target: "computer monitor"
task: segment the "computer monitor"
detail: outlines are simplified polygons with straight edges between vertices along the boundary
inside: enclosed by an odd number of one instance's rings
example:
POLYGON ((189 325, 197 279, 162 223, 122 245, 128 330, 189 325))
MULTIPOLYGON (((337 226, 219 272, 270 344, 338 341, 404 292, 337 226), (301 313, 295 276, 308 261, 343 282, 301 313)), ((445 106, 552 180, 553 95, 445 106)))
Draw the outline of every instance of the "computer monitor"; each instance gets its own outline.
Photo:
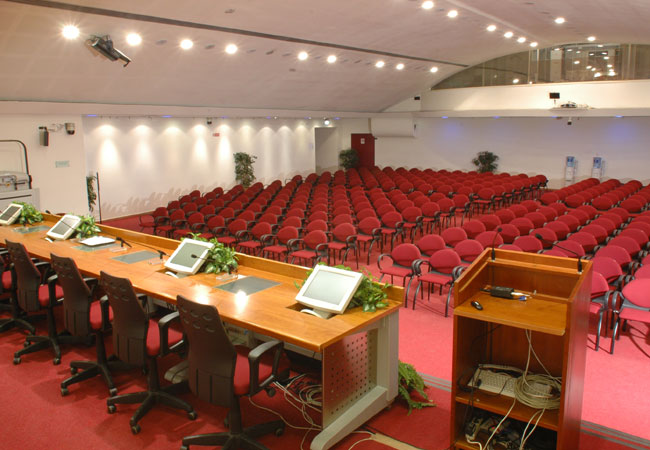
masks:
POLYGON ((347 270, 331 267, 324 265, 317 265, 311 274, 306 280, 296 298, 299 303, 310 308, 300 310, 303 312, 315 315, 324 318, 328 318, 335 314, 341 314, 345 311, 362 280, 362 274, 347 270))
POLYGON ((46 233, 48 237, 59 240, 63 240, 67 239, 74 233, 81 222, 81 218, 75 215, 70 214, 66 214, 46 233))
POLYGON ((165 267, 175 272, 187 274, 195 274, 205 262, 208 252, 214 245, 208 242, 190 239, 184 239, 165 263, 165 267))
POLYGON ((22 210, 23 205, 15 203, 11 203, 0 215, 0 225, 10 225, 14 223, 19 216, 22 210))

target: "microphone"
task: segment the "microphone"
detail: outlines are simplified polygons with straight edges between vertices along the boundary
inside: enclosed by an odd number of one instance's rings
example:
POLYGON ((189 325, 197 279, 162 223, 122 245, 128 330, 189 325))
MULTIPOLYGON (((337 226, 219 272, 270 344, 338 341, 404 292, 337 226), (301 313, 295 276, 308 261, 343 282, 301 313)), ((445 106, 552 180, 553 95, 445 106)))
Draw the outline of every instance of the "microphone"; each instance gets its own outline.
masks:
POLYGON ((190 254, 190 257, 194 259, 198 259, 204 261, 206 261, 208 258, 209 253, 204 257, 202 257, 198 255, 194 254, 190 254))
POLYGON ((544 242, 551 242, 552 246, 560 249, 570 253, 574 255, 578 258, 578 273, 582 273, 583 268, 582 267, 582 255, 581 255, 574 251, 565 247, 561 246, 542 237, 541 234, 537 233, 534 236, 538 239, 544 242))
POLYGON ((502 230, 502 227, 498 227, 495 231, 495 233, 491 246, 491 260, 494 261, 495 261, 496 257, 495 250, 495 246, 497 238, 502 230))
MULTIPOLYGON (((162 260, 164 256, 168 256, 168 254, 161 250, 143 243, 138 242, 138 245, 148 248, 155 251, 159 254, 160 260, 162 260)), ((121 237, 116 237, 115 240, 121 243, 121 247, 125 247, 123 246, 126 245, 130 248, 132 248, 132 245, 121 237)))

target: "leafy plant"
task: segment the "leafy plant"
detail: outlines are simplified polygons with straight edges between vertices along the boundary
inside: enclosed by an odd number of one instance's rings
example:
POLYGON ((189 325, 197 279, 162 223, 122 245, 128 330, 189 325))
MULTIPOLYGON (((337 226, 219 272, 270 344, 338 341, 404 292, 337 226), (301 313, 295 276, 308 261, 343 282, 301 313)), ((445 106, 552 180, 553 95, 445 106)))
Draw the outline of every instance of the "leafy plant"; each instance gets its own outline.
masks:
POLYGON ((97 196, 94 183, 97 178, 96 175, 86 175, 87 189, 87 196, 89 211, 93 212, 95 204, 96 204, 97 196))
POLYGON ((359 163, 359 156, 357 150, 352 148, 347 149, 343 150, 339 153, 340 166, 345 169, 356 168, 359 163))
POLYGON ((476 166, 479 173, 494 172, 498 167, 497 163, 499 156, 491 152, 487 151, 483 151, 478 153, 476 157, 471 162, 476 166))
POLYGON ((81 216, 81 221, 77 228, 76 236, 82 238, 86 238, 94 236, 98 234, 101 230, 96 224, 94 217, 90 215, 81 216))
POLYGON ((424 407, 433 407, 437 405, 429 399, 424 389, 424 381, 412 365, 399 361, 398 370, 398 392, 404 401, 405 400, 408 406, 408 414, 410 414, 413 409, 421 409, 424 407), (414 400, 411 396, 414 390, 424 401, 414 400))
MULTIPOLYGON (((386 291, 391 285, 387 283, 384 284, 374 281, 374 277, 368 272, 364 272, 362 278, 361 282, 348 306, 348 309, 353 307, 362 306, 364 312, 374 312, 378 309, 384 308, 389 305, 385 300, 388 295, 386 291)), ((307 271, 305 278, 301 284, 296 283, 296 287, 300 289, 305 280, 309 277, 313 269, 307 271)), ((347 270, 352 270, 351 268, 343 265, 337 265, 332 267, 347 270)), ((326 264, 321 262, 321 265, 326 264)))
POLYGON ((190 236, 193 239, 212 243, 213 247, 209 251, 206 257, 205 262, 201 267, 200 271, 208 274, 225 272, 230 273, 238 268, 238 263, 234 249, 233 249, 218 242, 216 238, 207 239, 203 238, 198 234, 191 233, 190 236))
POLYGON ((31 204, 23 202, 15 202, 23 205, 20 215, 17 220, 19 224, 25 225, 29 225, 43 221, 43 215, 31 204))
POLYGON ((244 152, 238 152, 233 154, 235 163, 235 171, 236 181, 240 183, 243 187, 248 188, 255 180, 253 165, 257 157, 244 152))

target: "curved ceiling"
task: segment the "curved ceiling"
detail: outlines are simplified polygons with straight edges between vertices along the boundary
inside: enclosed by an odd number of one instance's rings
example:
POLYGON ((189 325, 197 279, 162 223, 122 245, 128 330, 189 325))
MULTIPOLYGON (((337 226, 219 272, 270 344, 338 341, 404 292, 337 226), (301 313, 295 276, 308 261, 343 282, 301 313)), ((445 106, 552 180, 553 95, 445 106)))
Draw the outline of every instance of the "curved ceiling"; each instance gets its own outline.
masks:
POLYGON ((646 0, 530 0, 510 0, 436 1, 433 10, 422 10, 420 0, 332 0, 325 2, 306 2, 302 0, 195 0, 180 2, 173 0, 95 0, 56 2, 41 0, 0 0, 0 99, 16 101, 160 105, 281 110, 379 112, 426 89, 467 66, 527 48, 528 42, 537 41, 540 48, 566 43, 583 42, 592 34, 600 42, 650 43, 650 3, 646 0), (83 43, 91 35, 111 35, 115 46, 133 59, 127 68, 96 55, 83 43), (73 23, 82 31, 79 40, 67 41, 61 35, 62 26, 73 23), (132 48, 124 41, 127 33, 136 31, 143 37, 143 44, 132 48), (195 46, 187 52, 180 49, 177 43, 185 37, 193 40, 195 46), (227 43, 235 43, 240 50, 233 56, 223 51, 227 43), (299 61, 296 56, 303 49, 311 56, 305 61, 299 61), (332 65, 324 60, 332 53, 339 59, 332 65), (454 9, 460 14, 454 19, 447 17, 447 11, 454 9), (553 22, 558 15, 567 19, 561 26, 553 22), (495 24, 498 30, 489 34, 485 26, 495 24), (387 63, 381 70, 374 66, 379 59, 387 63), (502 33, 511 30, 515 38, 505 39, 502 33), (527 38, 526 44, 515 41, 519 35, 527 38), (394 66, 400 62, 406 66, 399 72, 394 66), (432 66, 439 67, 436 73, 429 72, 432 66))

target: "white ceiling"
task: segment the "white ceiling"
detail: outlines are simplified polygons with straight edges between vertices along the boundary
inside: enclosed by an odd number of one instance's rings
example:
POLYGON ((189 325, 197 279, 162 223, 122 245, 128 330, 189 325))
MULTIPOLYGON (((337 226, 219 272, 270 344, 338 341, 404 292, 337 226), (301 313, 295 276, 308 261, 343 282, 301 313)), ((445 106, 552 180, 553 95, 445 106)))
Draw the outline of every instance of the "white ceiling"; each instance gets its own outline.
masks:
POLYGON ((430 12, 420 8, 421 0, 215 0, 73 0, 58 3, 44 0, 0 1, 0 100, 47 102, 88 103, 87 113, 92 113, 92 104, 161 105, 279 110, 379 112, 426 89, 464 67, 530 47, 502 36, 506 30, 539 42, 539 48, 562 44, 583 42, 592 34, 602 43, 650 43, 650 0, 438 0, 430 12), (134 61, 125 69, 119 62, 111 62, 91 52, 83 42, 89 35, 111 35, 115 46, 134 61), (81 29, 80 39, 66 42, 60 32, 63 25, 73 23, 81 29), (292 38, 274 39, 215 30, 222 27, 292 38), (126 33, 135 31, 143 36, 143 45, 130 48, 125 41, 126 33), (187 37, 196 43, 190 51, 181 50, 177 43, 187 37), (99 14, 76 11, 70 5, 107 10, 99 14), (239 52, 231 56, 222 51, 227 43, 237 43, 239 52), (303 49, 311 53, 308 61, 297 61, 296 54, 303 49), (457 19, 449 19, 445 13, 452 8, 460 11, 457 19), (296 43, 290 39, 315 41, 334 46, 296 43), (335 65, 324 62, 329 53, 339 56, 335 65), (484 29, 493 22, 500 30, 490 34, 484 29), (378 69, 373 66, 378 59, 386 60, 386 67, 378 69), (566 17, 566 24, 556 25, 553 19, 558 16, 566 17), (400 61, 407 67, 400 72, 393 68, 400 61), (372 52, 399 54, 403 57, 382 56, 372 52), (434 65, 440 68, 435 75, 428 70, 434 65))

